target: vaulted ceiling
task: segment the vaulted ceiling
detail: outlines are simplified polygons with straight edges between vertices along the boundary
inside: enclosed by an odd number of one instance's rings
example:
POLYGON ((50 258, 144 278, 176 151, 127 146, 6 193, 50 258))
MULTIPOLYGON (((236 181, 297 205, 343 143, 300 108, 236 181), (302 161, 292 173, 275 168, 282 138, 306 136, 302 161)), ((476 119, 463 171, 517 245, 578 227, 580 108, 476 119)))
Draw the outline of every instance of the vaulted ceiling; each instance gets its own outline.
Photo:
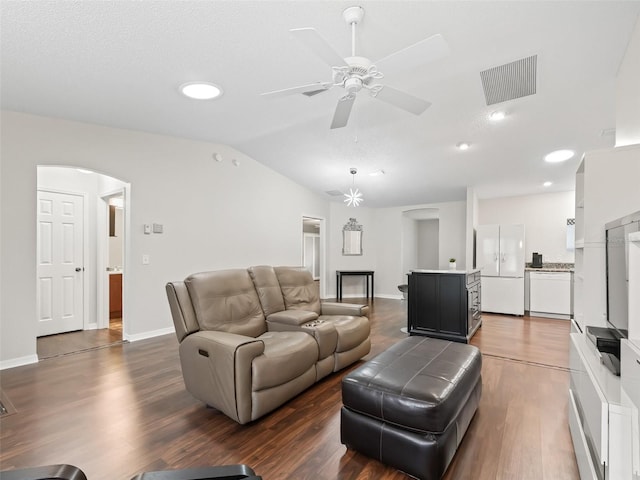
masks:
POLYGON ((314 27, 342 58, 351 55, 352 32, 341 13, 354 2, 332 1, 1 1, 1 108, 117 127, 228 144, 333 201, 343 201, 325 192, 347 190, 353 181, 348 169, 357 167, 356 184, 363 192, 366 206, 378 207, 416 204, 465 199, 466 187, 473 186, 481 198, 572 190, 575 171, 582 152, 614 146, 616 75, 640 11, 640 1, 415 1, 366 1, 358 3, 366 12, 355 33, 356 53, 374 61, 435 34, 441 34, 449 47, 449 55, 421 65, 384 71, 383 83, 432 102, 431 107, 418 116, 359 92, 346 128, 329 129, 337 102, 345 91, 338 87, 314 96, 261 97, 260 93, 332 79, 332 68, 289 32, 290 28, 314 27), (488 105, 479 72, 535 55, 535 93, 488 105), (182 97, 178 86, 197 79, 219 84, 225 93, 217 100, 197 101, 182 97), (556 149, 573 149, 577 155, 562 164, 544 163, 543 156, 556 149), (495 110, 505 111, 506 118, 497 124, 488 119, 495 110), (460 141, 471 145, 465 152, 455 148, 460 141), (368 176, 375 170, 384 170, 384 175, 368 176))

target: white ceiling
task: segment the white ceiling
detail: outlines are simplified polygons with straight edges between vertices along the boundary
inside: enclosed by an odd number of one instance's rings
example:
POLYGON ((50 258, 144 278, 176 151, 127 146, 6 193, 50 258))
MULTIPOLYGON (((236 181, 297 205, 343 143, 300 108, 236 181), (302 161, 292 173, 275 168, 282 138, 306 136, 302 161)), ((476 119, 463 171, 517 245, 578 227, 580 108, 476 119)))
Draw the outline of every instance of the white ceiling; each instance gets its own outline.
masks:
POLYGON ((343 9, 355 3, 339 1, 1 1, 1 108, 118 127, 228 144, 335 202, 325 191, 347 189, 352 183, 349 167, 357 167, 356 185, 363 191, 366 206, 377 207, 406 205, 465 199, 466 186, 474 186, 480 198, 571 190, 578 161, 584 151, 614 146, 614 137, 601 132, 615 127, 615 78, 640 10, 640 1, 492 1, 364 1, 365 17, 357 32, 357 53, 374 61, 431 35, 441 33, 450 47, 450 56, 407 72, 385 72, 384 83, 430 101, 433 105, 419 117, 359 93, 347 128, 328 130, 340 91, 336 89, 313 97, 261 98, 259 93, 331 79, 331 69, 289 33, 290 28, 313 27, 343 56, 350 55, 351 31, 342 18, 343 9), (537 94, 487 107, 479 71, 537 54, 537 94), (197 79, 221 84, 225 94, 217 100, 200 102, 183 98, 177 88, 182 84, 197 79), (564 164, 544 164, 542 156, 558 148, 574 149, 578 155, 564 164), (507 117, 501 124, 493 124, 486 119, 495 109, 505 109, 507 117), (472 143, 464 153, 454 147, 460 140, 472 143), (386 175, 373 178, 366 173, 382 168, 386 175), (555 183, 545 190, 541 184, 548 180, 555 183))

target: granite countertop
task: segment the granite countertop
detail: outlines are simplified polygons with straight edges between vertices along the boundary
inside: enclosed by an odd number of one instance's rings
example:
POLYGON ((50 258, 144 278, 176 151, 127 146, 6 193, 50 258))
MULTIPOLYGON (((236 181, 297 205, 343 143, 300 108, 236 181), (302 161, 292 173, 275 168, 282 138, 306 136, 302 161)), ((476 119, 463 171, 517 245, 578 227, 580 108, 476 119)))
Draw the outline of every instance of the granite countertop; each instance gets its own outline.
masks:
POLYGON ((543 266, 540 268, 535 268, 531 266, 531 263, 525 263, 525 271, 534 272, 574 272, 574 263, 543 263, 543 266))

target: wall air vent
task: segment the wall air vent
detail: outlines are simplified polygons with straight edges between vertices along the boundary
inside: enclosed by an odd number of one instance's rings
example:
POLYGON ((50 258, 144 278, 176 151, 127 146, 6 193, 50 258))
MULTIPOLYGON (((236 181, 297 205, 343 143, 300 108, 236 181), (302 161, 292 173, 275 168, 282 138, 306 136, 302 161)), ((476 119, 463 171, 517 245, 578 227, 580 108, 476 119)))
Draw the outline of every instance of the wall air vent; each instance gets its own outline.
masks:
POLYGON ((340 196, 344 194, 340 191, 336 190, 330 190, 332 191, 328 191, 324 192, 328 195, 333 196, 340 196))
POLYGON ((490 105, 534 94, 536 93, 536 77, 537 55, 533 55, 519 60, 485 70, 480 72, 481 78, 486 100, 486 104, 490 105))

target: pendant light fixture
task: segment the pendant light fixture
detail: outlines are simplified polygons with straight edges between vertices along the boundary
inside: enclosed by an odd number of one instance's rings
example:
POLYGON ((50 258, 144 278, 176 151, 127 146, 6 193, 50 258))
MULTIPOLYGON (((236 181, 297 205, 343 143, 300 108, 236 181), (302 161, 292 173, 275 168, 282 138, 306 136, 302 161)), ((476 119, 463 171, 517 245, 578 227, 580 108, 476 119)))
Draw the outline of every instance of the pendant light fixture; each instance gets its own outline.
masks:
POLYGON ((361 202, 363 201, 362 194, 355 186, 355 175, 357 172, 357 168, 351 167, 350 172, 352 175, 352 186, 349 190, 348 194, 344 193, 345 197, 344 202, 349 206, 358 207, 361 202))

